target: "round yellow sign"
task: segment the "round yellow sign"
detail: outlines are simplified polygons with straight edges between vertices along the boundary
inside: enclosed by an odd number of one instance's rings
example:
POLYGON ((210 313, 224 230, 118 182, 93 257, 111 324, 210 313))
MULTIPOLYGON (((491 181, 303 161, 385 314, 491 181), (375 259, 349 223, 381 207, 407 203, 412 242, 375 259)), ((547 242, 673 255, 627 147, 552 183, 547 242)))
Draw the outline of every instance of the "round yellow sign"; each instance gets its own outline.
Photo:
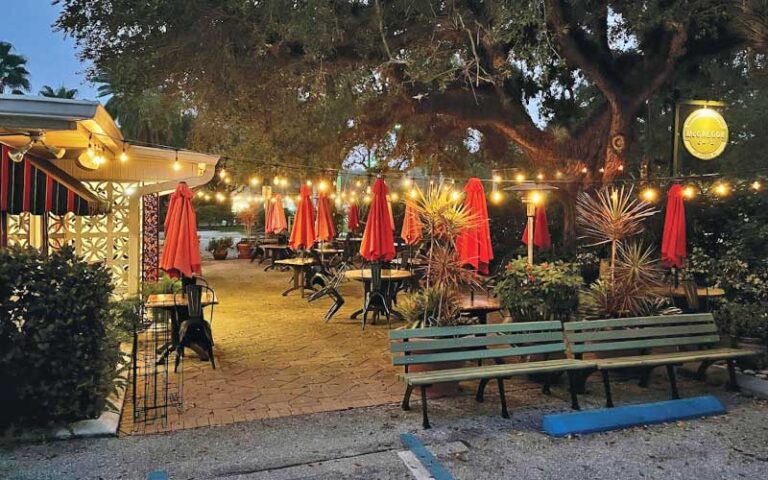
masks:
POLYGON ((710 160, 720 155, 726 147, 728 142, 728 126, 721 114, 715 110, 708 108, 701 108, 691 113, 686 119, 683 125, 683 142, 688 152, 693 156, 702 160, 710 160))

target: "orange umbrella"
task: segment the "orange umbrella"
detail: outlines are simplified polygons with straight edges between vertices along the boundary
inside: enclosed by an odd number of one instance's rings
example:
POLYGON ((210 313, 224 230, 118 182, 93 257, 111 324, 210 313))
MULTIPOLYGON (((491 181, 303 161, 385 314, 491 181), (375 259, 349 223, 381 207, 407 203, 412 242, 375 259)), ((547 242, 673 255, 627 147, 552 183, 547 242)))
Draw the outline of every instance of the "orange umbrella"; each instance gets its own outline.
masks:
POLYGON ((489 270, 489 264, 493 257, 485 192, 482 183, 478 178, 472 177, 468 181, 464 188, 466 195, 463 203, 466 210, 472 217, 471 225, 462 231, 456 241, 456 249, 463 264, 470 265, 480 273, 487 274, 489 270))
POLYGON ((199 244, 199 239, 196 228, 196 216, 192 203, 193 192, 189 188, 186 183, 181 182, 171 196, 166 218, 164 224, 165 240, 160 263, 160 268, 173 278, 177 278, 181 275, 191 277, 195 274, 201 274, 201 264, 199 244))
POLYGON ((420 217, 412 201, 406 201, 405 213, 401 232, 401 236, 408 245, 413 245, 421 241, 423 237, 422 231, 423 227, 420 217))
POLYGON ((321 241, 329 241, 335 238, 336 233, 333 219, 332 210, 329 199, 325 193, 320 193, 318 198, 317 217, 317 239, 321 241))
MULTIPOLYGON (((536 208, 534 220, 534 238, 533 240, 534 246, 542 250, 547 250, 552 247, 551 236, 548 227, 548 223, 545 208, 543 205, 537 205, 536 208)), ((522 242, 527 245, 528 241, 528 225, 526 222, 526 227, 524 230, 522 237, 522 242)))
POLYGON ((351 231, 356 231, 360 228, 359 212, 358 207, 356 203, 352 203, 349 208, 348 217, 348 229, 351 231))
POLYGON ((270 227, 274 210, 273 208, 274 204, 274 198, 270 198, 270 200, 264 204, 265 212, 265 233, 267 234, 271 233, 270 231, 270 227))
POLYGON ((388 202, 386 197, 388 190, 386 185, 381 178, 377 178, 374 184, 373 191, 373 198, 369 210, 365 229, 360 248, 360 253, 363 258, 370 261, 387 261, 392 259, 395 254, 393 231, 391 220, 389 214, 388 202))
POLYGON ((314 224, 314 207, 311 200, 311 193, 308 185, 302 185, 300 192, 300 198, 297 205, 297 208, 289 243, 294 250, 305 249, 310 248, 314 243, 316 239, 314 224))
POLYGON ((272 198, 275 201, 270 201, 271 205, 270 206, 271 214, 268 212, 268 222, 266 225, 265 232, 277 234, 282 232, 287 231, 288 227, 283 205, 282 197, 279 194, 272 198))
POLYGON ((661 259, 663 264, 668 267, 682 268, 684 259, 687 257, 685 212, 683 198, 683 190, 680 185, 676 184, 669 188, 662 242, 661 253, 661 259))

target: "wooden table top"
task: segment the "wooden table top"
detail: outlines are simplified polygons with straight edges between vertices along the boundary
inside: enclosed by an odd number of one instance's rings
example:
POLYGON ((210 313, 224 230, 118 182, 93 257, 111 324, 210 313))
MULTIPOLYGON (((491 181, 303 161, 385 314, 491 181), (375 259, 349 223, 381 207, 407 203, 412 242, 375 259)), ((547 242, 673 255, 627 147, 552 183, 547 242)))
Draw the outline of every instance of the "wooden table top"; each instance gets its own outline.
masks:
POLYGON ((314 259, 310 258, 293 258, 289 259, 285 259, 277 260, 274 262, 277 264, 297 267, 300 266, 306 266, 313 265, 316 263, 314 259))
POLYGON ((460 310, 465 311, 483 311, 492 312, 501 310, 501 306, 499 300, 496 298, 490 297, 484 294, 474 295, 474 299, 469 295, 463 295, 460 301, 460 310))
POLYGON ((261 245, 260 248, 267 249, 289 249, 291 245, 283 244, 267 244, 265 245, 261 245))
MULTIPOLYGON (((653 293, 663 296, 682 297, 686 296, 685 290, 682 286, 674 287, 670 285, 652 289, 653 293)), ((719 297, 725 295, 725 291, 721 288, 709 287, 697 287, 697 295, 700 297, 719 297)))
MULTIPOLYGON (((382 280, 398 280, 407 279, 412 276, 411 272, 404 270, 400 270, 382 269, 382 280)), ((349 279, 360 281, 365 280, 371 280, 371 269, 359 270, 349 270, 345 272, 345 276, 349 279)))
POLYGON ((314 248, 313 251, 314 251, 321 254, 339 254, 344 253, 344 249, 328 248, 314 248))
MULTIPOLYGON (((180 293, 172 294, 153 294, 148 296, 145 306, 149 308, 170 308, 176 306, 186 306, 187 302, 185 296, 180 293), (176 298, 176 302, 174 302, 174 295, 176 298)), ((202 296, 202 305, 204 306, 219 303, 218 298, 212 293, 207 291, 203 291, 202 296)))

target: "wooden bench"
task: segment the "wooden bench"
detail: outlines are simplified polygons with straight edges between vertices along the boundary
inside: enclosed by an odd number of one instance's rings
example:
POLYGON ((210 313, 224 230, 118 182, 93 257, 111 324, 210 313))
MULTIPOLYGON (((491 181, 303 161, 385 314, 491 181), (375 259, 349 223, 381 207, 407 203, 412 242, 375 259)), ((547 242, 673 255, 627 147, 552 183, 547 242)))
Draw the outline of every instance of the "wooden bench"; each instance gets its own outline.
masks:
POLYGON ((673 399, 679 398, 674 366, 690 362, 702 362, 698 373, 702 379, 706 370, 714 361, 727 360, 731 388, 736 389, 735 358, 757 354, 749 350, 719 347, 720 339, 712 313, 691 314, 584 321, 564 323, 564 330, 570 353, 577 359, 582 359, 584 354, 607 352, 625 352, 635 350, 639 353, 594 360, 597 370, 602 373, 607 407, 613 407, 610 386, 609 371, 628 368, 641 368, 645 374, 641 384, 646 384, 653 367, 666 366, 673 399))
POLYGON ((573 374, 576 370, 595 369, 595 363, 567 358, 526 362, 528 355, 543 355, 564 354, 566 350, 561 323, 557 321, 425 328, 390 331, 390 338, 394 366, 404 366, 404 372, 398 375, 398 379, 406 383, 406 389, 402 404, 403 410, 410 410, 410 397, 415 387, 420 387, 423 422, 424 428, 430 428, 427 412, 427 401, 426 388, 437 383, 480 380, 476 400, 482 402, 485 385, 492 379, 497 381, 500 396, 502 417, 509 418, 505 397, 503 380, 517 375, 538 374, 551 374, 555 372, 567 372, 569 377, 572 408, 579 409, 573 374), (410 365, 440 364, 446 362, 472 362, 472 366, 421 372, 407 372, 410 365), (493 365, 483 365, 482 361, 492 361, 493 365), (517 363, 504 363, 507 359, 517 363))

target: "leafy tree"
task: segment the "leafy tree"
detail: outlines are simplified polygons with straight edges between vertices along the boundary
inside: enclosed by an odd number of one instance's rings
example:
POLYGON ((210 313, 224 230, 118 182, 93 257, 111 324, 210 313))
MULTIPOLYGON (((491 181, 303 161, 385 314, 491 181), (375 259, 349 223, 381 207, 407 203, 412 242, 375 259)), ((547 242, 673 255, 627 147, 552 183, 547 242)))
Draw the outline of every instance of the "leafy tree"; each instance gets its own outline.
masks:
POLYGON ((50 85, 46 85, 40 90, 39 95, 46 97, 58 98, 67 99, 74 99, 78 93, 78 89, 68 89, 63 86, 61 86, 54 90, 50 85))
POLYGON ((30 85, 28 78, 30 74, 26 68, 27 59, 23 56, 12 53, 13 47, 10 43, 0 41, 0 94, 4 93, 6 88, 10 89, 15 93, 23 91, 29 91, 30 85))
POLYGON ((456 157, 471 158, 463 148, 468 132, 478 131, 484 167, 513 165, 560 174, 566 236, 573 238, 573 196, 586 185, 613 180, 629 163, 631 152, 637 152, 637 116, 647 111, 647 102, 693 65, 705 63, 713 57, 743 48, 746 36, 738 21, 745 16, 740 3, 711 0, 409 0, 334 0, 323 2, 212 0, 170 0, 162 3, 83 0, 58 0, 63 11, 56 25, 79 41, 83 55, 100 67, 122 65, 125 82, 158 86, 191 102, 199 116, 201 131, 192 137, 203 145, 219 146, 233 157, 251 157, 248 167, 279 158, 293 164, 340 165, 352 148, 379 146, 394 141, 379 169, 424 166, 432 173, 468 167, 456 157))

